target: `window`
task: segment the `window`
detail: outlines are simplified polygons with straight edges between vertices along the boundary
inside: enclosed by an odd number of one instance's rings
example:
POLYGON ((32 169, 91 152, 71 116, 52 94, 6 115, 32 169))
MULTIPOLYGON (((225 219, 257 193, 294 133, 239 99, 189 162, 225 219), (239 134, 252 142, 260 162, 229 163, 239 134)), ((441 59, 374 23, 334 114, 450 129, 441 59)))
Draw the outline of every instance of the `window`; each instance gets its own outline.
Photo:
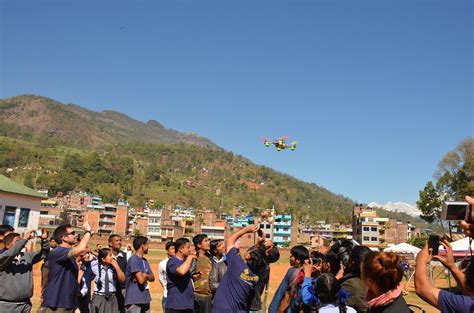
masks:
POLYGON ((266 238, 270 239, 268 238, 270 238, 270 234, 266 234, 266 238))
POLYGON ((264 224, 260 224, 260 228, 264 228, 264 224))
POLYGON ((376 241, 374 242, 378 241, 378 238, 377 237, 371 237, 371 241, 376 241))
POLYGON ((364 226, 363 229, 363 231, 370 231, 370 227, 364 226))
POLYGON ((14 226, 15 219, 16 213, 16 207, 12 207, 6 206, 5 209, 5 211, 3 219, 3 224, 6 225, 14 226))
POLYGON ((371 231, 375 231, 376 232, 377 231, 377 227, 371 227, 371 231))
POLYGON ((21 208, 18 223, 18 227, 27 227, 28 225, 29 217, 30 213, 30 209, 25 208, 21 208))
POLYGON ((370 241, 370 237, 368 236, 364 236, 363 239, 363 241, 370 241))
POLYGON ((40 215, 48 215, 48 211, 40 211, 40 215))
POLYGON ((265 228, 268 229, 272 228, 271 227, 270 223, 269 225, 268 223, 265 228))

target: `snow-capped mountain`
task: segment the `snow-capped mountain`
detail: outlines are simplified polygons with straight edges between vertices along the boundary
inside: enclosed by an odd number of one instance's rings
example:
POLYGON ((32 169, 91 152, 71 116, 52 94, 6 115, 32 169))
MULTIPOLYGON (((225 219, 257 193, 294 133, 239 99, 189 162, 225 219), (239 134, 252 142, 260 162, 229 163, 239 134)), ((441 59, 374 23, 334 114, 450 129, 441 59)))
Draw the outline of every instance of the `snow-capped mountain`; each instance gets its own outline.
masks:
POLYGON ((402 212, 408 214, 412 216, 418 217, 420 216, 421 212, 416 206, 401 202, 389 202, 383 205, 375 202, 371 202, 366 206, 373 208, 379 208, 394 212, 402 212))

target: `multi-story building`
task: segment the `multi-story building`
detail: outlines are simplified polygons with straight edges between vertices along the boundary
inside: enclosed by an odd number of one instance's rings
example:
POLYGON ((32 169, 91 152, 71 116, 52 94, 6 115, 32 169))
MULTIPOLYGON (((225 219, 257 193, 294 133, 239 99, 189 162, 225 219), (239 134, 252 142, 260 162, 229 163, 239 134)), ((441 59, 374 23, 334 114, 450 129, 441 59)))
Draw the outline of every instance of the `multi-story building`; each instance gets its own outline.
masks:
POLYGON ((274 241, 274 225, 273 221, 270 221, 264 220, 259 223, 260 230, 261 228, 265 235, 265 237, 266 239, 274 241))
POLYGON ((292 219, 291 215, 276 215, 274 220, 273 229, 273 240, 274 244, 278 246, 282 246, 287 243, 291 242, 291 231, 292 219))
POLYGON ((162 210, 160 209, 150 209, 148 215, 148 237, 152 240, 156 240, 161 241, 161 214, 162 210))
POLYGON ((199 233, 205 234, 211 239, 217 239, 224 240, 225 238, 225 226, 213 226, 201 225, 201 232, 199 233))
POLYGON ((380 244, 379 237, 379 229, 381 221, 377 220, 378 216, 377 212, 373 209, 364 207, 357 206, 353 208, 352 223, 354 238, 357 241, 362 245, 370 247, 378 248, 380 244))

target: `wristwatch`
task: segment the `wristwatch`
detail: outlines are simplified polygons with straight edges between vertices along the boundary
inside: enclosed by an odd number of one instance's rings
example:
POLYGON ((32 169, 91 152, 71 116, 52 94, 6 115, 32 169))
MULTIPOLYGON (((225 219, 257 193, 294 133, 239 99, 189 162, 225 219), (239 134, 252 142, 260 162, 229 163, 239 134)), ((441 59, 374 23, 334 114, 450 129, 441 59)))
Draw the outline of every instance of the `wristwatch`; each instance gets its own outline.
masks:
POLYGON ((88 233, 92 236, 93 235, 92 231, 88 230, 84 232, 84 234, 88 233))

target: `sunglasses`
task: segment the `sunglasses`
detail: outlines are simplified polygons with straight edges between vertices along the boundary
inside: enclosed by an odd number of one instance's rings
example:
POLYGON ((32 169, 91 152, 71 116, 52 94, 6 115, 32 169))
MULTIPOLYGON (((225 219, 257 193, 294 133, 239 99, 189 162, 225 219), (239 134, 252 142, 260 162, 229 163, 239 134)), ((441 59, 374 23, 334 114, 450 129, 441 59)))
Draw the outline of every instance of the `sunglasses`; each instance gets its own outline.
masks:
POLYGON ((75 235, 76 234, 75 231, 73 231, 66 234, 67 235, 75 235))

